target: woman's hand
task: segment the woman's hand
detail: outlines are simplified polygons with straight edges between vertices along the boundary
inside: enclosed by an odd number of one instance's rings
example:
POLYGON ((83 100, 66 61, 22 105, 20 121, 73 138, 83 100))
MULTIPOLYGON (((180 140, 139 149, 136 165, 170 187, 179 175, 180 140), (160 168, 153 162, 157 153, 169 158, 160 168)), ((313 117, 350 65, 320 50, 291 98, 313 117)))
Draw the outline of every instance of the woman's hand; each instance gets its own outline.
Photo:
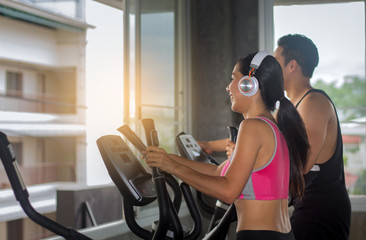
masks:
POLYGON ((235 143, 230 140, 227 140, 226 145, 226 154, 228 158, 230 158, 232 154, 235 147, 235 143))
POLYGON ((213 151, 210 147, 209 142, 201 141, 197 141, 198 144, 204 152, 205 152, 209 155, 210 155, 214 152, 213 151))
POLYGON ((173 160, 165 150, 161 148, 151 146, 146 149, 145 154, 145 160, 147 164, 151 167, 156 167, 163 171, 168 173, 173 174, 173 171, 178 164, 175 160, 173 160))

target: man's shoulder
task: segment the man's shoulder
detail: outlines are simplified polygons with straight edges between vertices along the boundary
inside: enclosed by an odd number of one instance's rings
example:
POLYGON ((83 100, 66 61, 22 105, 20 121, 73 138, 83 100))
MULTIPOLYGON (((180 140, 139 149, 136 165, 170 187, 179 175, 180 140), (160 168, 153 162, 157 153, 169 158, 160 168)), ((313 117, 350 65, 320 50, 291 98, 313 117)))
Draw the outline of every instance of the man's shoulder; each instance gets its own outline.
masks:
POLYGON ((307 112, 311 111, 312 112, 316 112, 325 114, 327 113, 331 113, 335 110, 332 103, 328 97, 324 92, 316 91, 317 92, 312 92, 308 94, 308 96, 303 99, 302 103, 299 107, 300 112, 302 110, 307 112))

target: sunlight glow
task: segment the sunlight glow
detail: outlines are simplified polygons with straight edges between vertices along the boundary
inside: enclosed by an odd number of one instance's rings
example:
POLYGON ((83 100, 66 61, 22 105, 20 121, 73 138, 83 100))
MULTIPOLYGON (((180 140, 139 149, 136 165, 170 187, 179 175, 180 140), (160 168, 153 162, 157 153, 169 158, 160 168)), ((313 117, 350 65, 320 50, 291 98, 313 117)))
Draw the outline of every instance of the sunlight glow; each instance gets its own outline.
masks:
POLYGON ((123 12, 93 1, 86 1, 86 18, 87 22, 97 27, 88 31, 87 36, 88 43, 87 48, 86 73, 86 85, 87 105, 88 107, 86 115, 87 135, 87 185, 103 184, 111 182, 96 144, 96 140, 103 135, 119 133, 115 130, 123 124, 123 21, 123 12))

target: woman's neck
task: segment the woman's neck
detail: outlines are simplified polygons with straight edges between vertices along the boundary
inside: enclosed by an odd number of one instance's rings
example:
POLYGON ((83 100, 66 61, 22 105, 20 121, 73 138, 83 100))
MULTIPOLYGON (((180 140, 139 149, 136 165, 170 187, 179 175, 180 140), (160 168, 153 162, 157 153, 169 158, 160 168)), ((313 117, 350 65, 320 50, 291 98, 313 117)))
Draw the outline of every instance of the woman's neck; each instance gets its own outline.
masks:
POLYGON ((253 110, 251 111, 246 112, 248 113, 243 114, 244 119, 255 118, 260 117, 264 117, 270 120, 274 120, 274 118, 271 112, 267 110, 262 108, 263 109, 257 108, 253 108, 253 110))

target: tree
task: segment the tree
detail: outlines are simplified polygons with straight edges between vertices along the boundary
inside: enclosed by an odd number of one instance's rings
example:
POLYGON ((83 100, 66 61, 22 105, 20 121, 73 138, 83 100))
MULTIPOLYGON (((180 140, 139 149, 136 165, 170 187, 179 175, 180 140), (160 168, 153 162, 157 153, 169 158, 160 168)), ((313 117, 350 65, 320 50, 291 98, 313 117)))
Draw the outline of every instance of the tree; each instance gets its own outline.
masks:
POLYGON ((360 174, 359 173, 359 178, 358 178, 353 191, 351 194, 360 195, 365 195, 366 193, 366 170, 362 170, 360 174))
POLYGON ((337 81, 333 81, 328 83, 322 80, 318 80, 312 87, 324 90, 330 97, 335 105, 339 114, 341 121, 346 121, 364 116, 366 116, 366 84, 365 79, 358 76, 345 76, 344 80, 341 84, 337 84, 337 81))

